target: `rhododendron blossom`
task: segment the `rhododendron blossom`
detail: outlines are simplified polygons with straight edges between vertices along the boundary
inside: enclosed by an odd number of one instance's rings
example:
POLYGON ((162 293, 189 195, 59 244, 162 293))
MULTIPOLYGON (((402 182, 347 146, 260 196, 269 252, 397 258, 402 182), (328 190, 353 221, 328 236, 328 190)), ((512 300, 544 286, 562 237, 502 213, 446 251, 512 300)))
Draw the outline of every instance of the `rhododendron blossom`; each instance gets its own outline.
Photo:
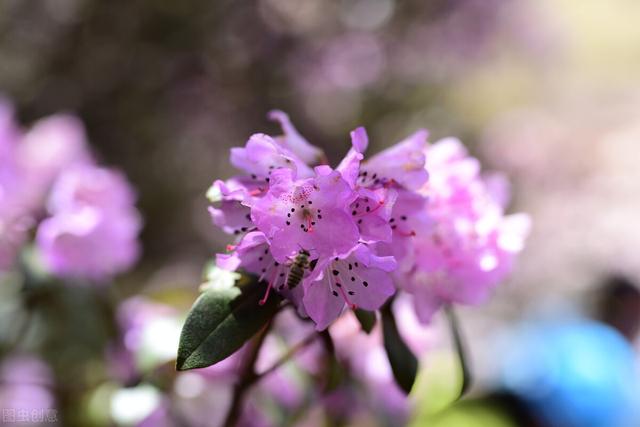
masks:
MULTIPOLYGON (((229 246, 230 254, 218 255, 218 266, 232 270, 239 268, 254 274, 267 283, 263 303, 273 288, 290 299, 298 306, 298 312, 313 318, 318 329, 324 329, 341 313, 344 307, 376 310, 395 292, 390 273, 395 269, 396 261, 392 256, 377 256, 375 242, 391 241, 392 229, 389 222, 398 192, 388 183, 367 187, 357 183, 361 153, 352 149, 338 168, 313 164, 324 159, 320 150, 310 145, 293 127, 285 113, 275 112, 270 115, 281 123, 285 136, 273 138, 263 134, 253 135, 244 147, 231 149, 231 162, 246 174, 224 181, 216 181, 207 194, 214 204, 210 209, 214 224, 237 236, 237 242, 229 246), (308 253, 313 267, 305 270, 302 282, 291 289, 287 285, 291 266, 301 252, 308 253)), ((366 149, 366 134, 362 128, 353 132, 354 145, 366 149)))
POLYGON ((478 163, 456 148, 443 143, 428 148, 426 130, 419 130, 395 145, 367 159, 364 155, 369 143, 366 131, 361 127, 351 132, 351 148, 335 169, 326 164, 321 150, 313 146, 294 128, 286 114, 276 110, 269 115, 283 127, 283 136, 252 135, 245 146, 231 149, 231 163, 243 173, 224 181, 216 180, 206 195, 212 203, 210 211, 214 224, 237 238, 228 248, 228 253, 217 255, 218 267, 233 271, 241 269, 253 274, 266 283, 263 305, 273 289, 292 301, 301 315, 311 317, 319 330, 327 328, 346 308, 379 309, 399 288, 413 294, 420 319, 427 320, 434 309, 447 302, 475 302, 509 271, 512 257, 522 245, 524 234, 516 220, 527 221, 524 217, 503 217, 503 208, 489 196, 492 189, 500 189, 500 181, 495 179, 489 187, 480 177, 478 163), (292 264, 300 265, 299 256, 308 257, 301 279, 289 280, 292 264))
POLYGON ((251 215, 258 229, 264 233, 270 241, 272 254, 276 260, 283 262, 289 257, 294 255, 301 249, 307 250, 317 257, 325 258, 344 254, 354 247, 358 242, 359 233, 354 220, 347 210, 356 195, 336 171, 305 180, 292 180, 292 173, 288 168, 274 171, 268 193, 254 202, 251 208, 251 215))
POLYGON ((140 216, 135 207, 135 195, 124 175, 119 172, 96 165, 91 155, 82 123, 73 116, 60 114, 41 119, 25 132, 16 125, 9 104, 0 102, 0 214, 0 270, 8 270, 14 267, 17 255, 23 245, 27 244, 32 230, 36 230, 36 248, 47 272, 58 277, 104 281, 130 268, 137 259, 139 252, 138 236, 141 226, 140 216))
POLYGON ((58 276, 87 278, 97 280, 104 280, 130 268, 137 259, 139 252, 137 237, 141 224, 140 216, 134 206, 135 196, 124 176, 118 172, 92 165, 84 165, 64 172, 56 180, 49 199, 48 210, 52 215, 40 224, 37 235, 37 242, 44 261, 49 270, 58 276))
POLYGON ((446 303, 478 304, 486 300, 491 289, 507 276, 511 269, 516 255, 522 250, 530 225, 529 217, 523 214, 504 215, 504 204, 508 199, 506 182, 496 174, 488 180, 480 174, 480 163, 474 158, 470 157, 462 144, 456 139, 450 138, 439 141, 426 149, 430 181, 420 190, 428 199, 427 209, 431 222, 425 236, 414 241, 414 255, 403 269, 404 274, 398 282, 404 289, 413 294, 418 316, 424 322, 429 321, 433 312, 446 303))
POLYGON ((358 308, 369 310, 377 310, 395 291, 389 272, 397 268, 394 257, 377 257, 366 245, 358 245, 349 255, 332 259, 323 259, 319 261, 314 270, 305 281, 305 291, 303 300, 309 316, 315 321, 319 329, 324 329, 336 318, 340 315, 345 304, 353 309, 358 308))

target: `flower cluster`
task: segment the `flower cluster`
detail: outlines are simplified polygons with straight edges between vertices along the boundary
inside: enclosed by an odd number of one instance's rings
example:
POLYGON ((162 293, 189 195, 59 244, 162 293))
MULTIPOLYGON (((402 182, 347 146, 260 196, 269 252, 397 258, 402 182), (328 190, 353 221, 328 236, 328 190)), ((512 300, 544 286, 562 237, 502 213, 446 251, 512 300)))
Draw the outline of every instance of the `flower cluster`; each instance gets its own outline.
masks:
POLYGON ((137 238, 141 225, 140 215, 135 208, 135 194, 121 172, 98 166, 90 154, 82 124, 73 116, 57 115, 41 119, 25 132, 14 123, 11 107, 5 102, 0 102, 0 271, 11 269, 22 246, 29 241, 31 232, 35 230, 38 253, 48 272, 57 276, 102 281, 130 268, 137 258, 139 250, 137 238))
POLYGON ((482 292, 490 284, 502 278, 510 266, 510 256, 520 248, 506 235, 509 231, 497 203, 481 202, 491 196, 477 176, 465 170, 467 164, 478 164, 458 151, 460 165, 446 155, 446 142, 428 146, 426 130, 420 130, 393 146, 365 160, 368 138, 365 128, 358 128, 351 132, 351 148, 335 169, 325 163, 325 156, 301 136, 284 113, 276 110, 270 116, 281 124, 284 135, 275 137, 262 134, 252 135, 245 146, 231 149, 231 163, 243 173, 226 181, 216 181, 207 193, 212 204, 210 211, 214 224, 236 237, 236 242, 228 247, 228 253, 218 255, 218 267, 234 271, 240 268, 257 275, 268 284, 264 299, 274 289, 293 301, 301 315, 311 317, 319 330, 325 329, 347 307, 377 310, 399 287, 416 295, 416 305, 420 311, 428 297, 432 306, 443 300, 474 302, 466 293, 482 292), (449 294, 432 284, 441 275, 449 276, 454 273, 442 286, 449 294), (432 165, 439 176, 428 178, 432 165), (457 250, 453 257, 442 255, 457 250), (460 224, 467 219, 466 229, 460 224))
POLYGON ((509 199, 509 184, 505 177, 497 173, 486 175, 480 174, 480 162, 469 155, 460 141, 453 138, 446 138, 428 147, 426 166, 431 175, 430 182, 419 191, 428 199, 427 210, 431 224, 418 239, 413 240, 413 256, 405 259, 397 281, 400 287, 413 295, 418 317, 424 322, 428 322, 431 316, 438 308, 447 303, 478 304, 486 301, 491 290, 511 271, 516 255, 522 250, 530 228, 530 220, 527 214, 505 215, 504 211, 509 199))

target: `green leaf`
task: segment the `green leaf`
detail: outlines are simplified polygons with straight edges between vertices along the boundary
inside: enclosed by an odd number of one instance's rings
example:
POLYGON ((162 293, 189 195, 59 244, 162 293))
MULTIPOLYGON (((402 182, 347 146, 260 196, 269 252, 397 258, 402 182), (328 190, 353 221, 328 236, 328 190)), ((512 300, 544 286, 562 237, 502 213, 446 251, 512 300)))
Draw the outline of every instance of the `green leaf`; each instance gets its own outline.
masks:
POLYGON ((372 331, 376 323, 376 316, 375 312, 365 310, 361 309, 356 309, 355 312, 356 317, 360 324, 363 330, 368 334, 372 331))
POLYGON ((412 399, 417 402, 416 409, 413 415, 415 420, 420 420, 409 425, 413 427, 425 425, 432 425, 440 414, 459 401, 462 376, 459 364, 454 354, 448 349, 435 349, 427 354, 427 362, 420 371, 412 391, 412 399))
POLYGON ((249 280, 240 280, 237 286, 212 288, 201 294, 194 304, 188 315, 181 334, 176 365, 177 370, 186 370, 210 366, 226 358, 242 347, 242 345, 270 321, 279 309, 281 299, 278 294, 272 293, 265 304, 261 306, 259 302, 266 290, 264 282, 258 282, 257 278, 251 276, 249 280))
POLYGON ((416 378, 418 370, 418 361, 416 357, 403 340, 397 328, 396 322, 389 304, 388 304, 381 310, 384 345, 396 382, 405 393, 409 394, 412 388, 416 378))

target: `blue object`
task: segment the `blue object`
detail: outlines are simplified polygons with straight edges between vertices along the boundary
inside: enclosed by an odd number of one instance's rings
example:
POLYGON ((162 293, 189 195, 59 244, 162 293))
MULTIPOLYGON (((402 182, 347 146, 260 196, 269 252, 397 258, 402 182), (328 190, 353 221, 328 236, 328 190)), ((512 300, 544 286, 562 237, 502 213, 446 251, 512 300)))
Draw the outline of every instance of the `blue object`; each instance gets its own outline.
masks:
POLYGON ((528 325, 518 330, 509 342, 502 378, 505 387, 523 399, 547 425, 556 427, 640 427, 640 377, 638 373, 637 356, 628 342, 615 330, 603 324, 592 321, 574 319, 558 323, 541 323, 528 325))

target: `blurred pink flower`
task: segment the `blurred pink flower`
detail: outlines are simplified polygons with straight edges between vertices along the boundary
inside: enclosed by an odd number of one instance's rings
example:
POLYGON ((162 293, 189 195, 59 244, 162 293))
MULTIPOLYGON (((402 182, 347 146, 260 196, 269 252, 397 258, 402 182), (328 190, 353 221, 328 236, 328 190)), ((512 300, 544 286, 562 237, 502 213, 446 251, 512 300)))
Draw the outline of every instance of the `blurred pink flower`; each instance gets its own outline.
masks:
POLYGON ((52 216, 46 219, 39 225, 37 233, 37 243, 45 265, 53 274, 64 277, 82 278, 101 281, 107 280, 131 268, 138 258, 140 251, 138 237, 141 226, 141 218, 133 203, 135 199, 133 191, 123 175, 116 171, 91 165, 84 165, 62 172, 54 184, 49 200, 48 208, 52 216))
MULTIPOLYGON (((54 385, 53 373, 43 361, 36 357, 24 354, 20 355, 15 354, 4 360, 0 366, 0 410, 5 410, 3 422, 11 422, 7 417, 10 411, 16 417, 20 414, 28 414, 28 420, 21 420, 24 422, 33 421, 35 426, 39 418, 51 425, 56 425, 55 420, 57 416, 55 408, 55 399, 52 389, 54 385), (38 419, 31 419, 34 415, 38 419)), ((19 422, 18 417, 12 421, 19 422)))
POLYGON ((29 230, 35 225, 37 219, 43 208, 47 194, 58 175, 67 168, 89 162, 90 158, 82 124, 75 117, 62 115, 53 116, 40 120, 29 130, 23 131, 15 124, 12 109, 7 102, 0 101, 0 207, 0 269, 5 270, 12 267, 17 253, 26 242, 29 230))
POLYGON ((432 221, 426 234, 415 241, 415 256, 403 261, 410 264, 400 268, 405 277, 398 281, 409 293, 413 294, 417 313, 422 322, 428 322, 435 311, 445 303, 477 304, 486 300, 491 290, 510 273, 515 257, 523 248, 530 226, 529 216, 522 214, 505 216, 503 203, 508 200, 508 186, 502 177, 494 175, 488 181, 480 175, 480 165, 476 158, 470 157, 462 144, 457 139, 449 138, 435 143, 426 150, 427 158, 426 166, 430 173, 430 182, 421 190, 429 200, 427 211, 432 221))
POLYGON ((24 208, 23 193, 20 170, 16 155, 20 136, 20 132, 14 121, 12 108, 7 102, 0 99, 0 222, 0 271, 8 269, 12 265, 17 251, 26 238, 26 230, 28 222, 21 220, 24 208))
POLYGON ((36 122, 24 135, 20 143, 18 157, 21 167, 34 198, 34 202, 40 202, 58 175, 67 168, 74 165, 86 163, 92 160, 88 149, 84 127, 78 118, 70 115, 59 114, 44 118, 36 122))

